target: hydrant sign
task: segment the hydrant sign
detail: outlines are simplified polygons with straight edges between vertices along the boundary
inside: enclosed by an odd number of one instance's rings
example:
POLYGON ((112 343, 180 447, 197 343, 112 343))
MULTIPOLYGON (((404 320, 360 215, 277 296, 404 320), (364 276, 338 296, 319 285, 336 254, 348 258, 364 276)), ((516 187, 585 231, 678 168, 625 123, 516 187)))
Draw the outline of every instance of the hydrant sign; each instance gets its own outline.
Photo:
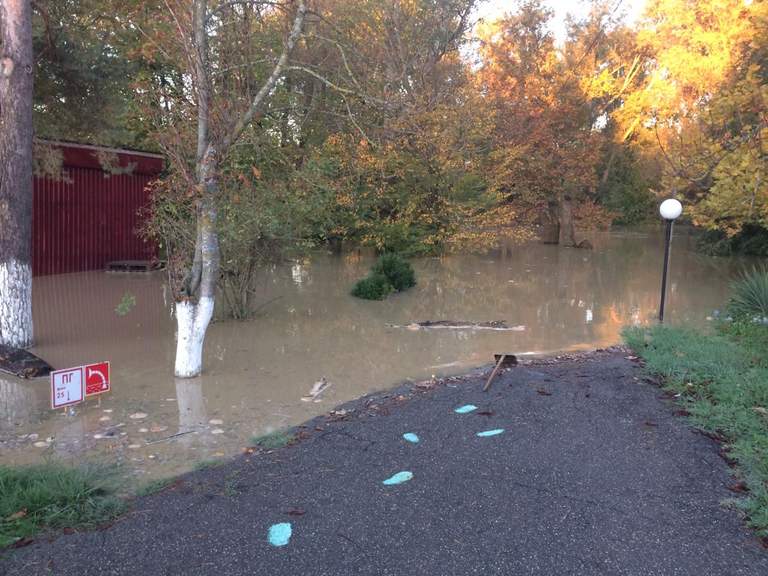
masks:
POLYGON ((83 400, 83 367, 79 367, 68 369, 55 371, 51 373, 51 406, 55 409, 79 403, 83 400))
POLYGON ((82 402, 85 398, 111 391, 110 376, 110 362, 102 362, 51 372, 51 407, 55 409, 72 405, 82 402))
POLYGON ((104 393, 110 391, 110 362, 103 362, 84 366, 85 380, 85 396, 87 397, 104 393))

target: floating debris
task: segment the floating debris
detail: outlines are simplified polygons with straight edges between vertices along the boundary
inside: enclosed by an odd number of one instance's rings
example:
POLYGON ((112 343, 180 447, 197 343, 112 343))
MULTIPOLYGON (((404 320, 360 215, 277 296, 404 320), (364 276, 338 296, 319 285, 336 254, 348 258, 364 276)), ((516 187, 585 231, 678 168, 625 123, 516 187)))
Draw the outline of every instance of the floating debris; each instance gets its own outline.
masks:
POLYGON ((112 413, 113 411, 113 409, 103 409, 103 412, 108 413, 112 413))
POLYGON ((225 432, 223 429, 219 428, 214 428, 216 429, 211 430, 211 434, 217 434, 215 435, 222 434, 225 432))
POLYGON ((268 536, 268 540, 271 545, 277 547, 284 546, 288 544, 292 534, 292 529, 291 524, 287 522, 273 524, 269 529, 268 536))
POLYGON ((406 325, 399 325, 389 324, 388 326, 395 328, 403 328, 413 331, 424 329, 431 329, 480 330, 509 331, 525 331, 526 326, 522 325, 512 326, 508 326, 505 321, 501 320, 486 322, 475 322, 447 320, 416 322, 406 325))
POLYGON ((210 419, 208 423, 212 425, 221 425, 223 424, 223 420, 221 419, 210 419))
POLYGON ((470 404, 466 404, 468 405, 465 405, 455 409, 454 412, 458 414, 466 414, 471 412, 477 409, 477 406, 470 404))
POLYGON ((476 433, 476 436, 481 437, 489 437, 498 435, 503 433, 505 429, 493 429, 491 430, 484 431, 476 433))
POLYGON ((110 421, 111 419, 111 417, 109 416, 103 416, 99 418, 99 421, 103 421, 102 422, 106 421, 110 421))
POLYGON ((165 431, 168 429, 168 426, 157 425, 153 425, 149 430, 153 433, 157 433, 165 431))
POLYGON ((388 486, 400 484, 412 480, 413 476, 412 472, 408 471, 402 471, 395 474, 391 477, 383 481, 383 484, 388 486))
POLYGON ((129 444, 127 447, 130 449, 137 449, 141 447, 141 445, 139 444, 129 444))
POLYGON ((404 435, 403 433, 403 438, 407 441, 411 443, 418 443, 420 440, 418 436, 414 433, 405 433, 404 435))
POLYGON ((314 383, 308 395, 301 398, 302 401, 308 402, 312 401, 317 402, 321 401, 319 397, 322 393, 332 386, 323 376, 321 379, 314 383))
POLYGON ((40 448, 44 448, 48 446, 49 445, 47 442, 43 441, 38 441, 33 444, 34 447, 40 448))
POLYGON ((129 415, 129 418, 135 420, 147 418, 148 414, 141 412, 136 412, 136 413, 129 415))

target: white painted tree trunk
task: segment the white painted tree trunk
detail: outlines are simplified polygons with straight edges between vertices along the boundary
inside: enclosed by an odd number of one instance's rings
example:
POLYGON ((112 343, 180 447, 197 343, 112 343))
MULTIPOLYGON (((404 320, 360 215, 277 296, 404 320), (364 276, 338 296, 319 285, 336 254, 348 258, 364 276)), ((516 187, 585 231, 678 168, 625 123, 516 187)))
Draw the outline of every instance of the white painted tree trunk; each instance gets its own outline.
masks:
POLYGON ((32 345, 33 340, 32 317, 32 272, 29 264, 12 260, 0 263, 0 343, 17 348, 24 348, 32 345))
POLYGON ((177 323, 177 345, 175 365, 175 376, 182 378, 189 378, 198 376, 201 372, 203 348, 206 331, 212 317, 214 308, 214 299, 210 297, 201 297, 198 303, 187 301, 176 302, 175 308, 177 323))

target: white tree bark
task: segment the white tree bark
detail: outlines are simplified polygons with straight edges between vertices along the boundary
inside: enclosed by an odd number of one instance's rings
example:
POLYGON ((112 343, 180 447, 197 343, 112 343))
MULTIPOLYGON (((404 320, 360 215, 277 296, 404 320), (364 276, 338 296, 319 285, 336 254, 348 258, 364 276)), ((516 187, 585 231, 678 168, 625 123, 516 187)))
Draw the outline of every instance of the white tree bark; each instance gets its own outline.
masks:
POLYGON ((202 356, 205 334, 213 314, 216 284, 218 280, 220 251, 216 226, 217 215, 216 200, 219 194, 218 174, 220 161, 260 110, 278 81, 283 75, 289 56, 300 36, 307 7, 304 0, 299 0, 292 27, 277 63, 247 109, 221 140, 220 150, 210 136, 211 75, 208 59, 208 31, 206 27, 209 17, 208 0, 195 0, 192 6, 192 42, 188 45, 194 49, 190 56, 197 100, 197 140, 196 171, 201 194, 197 207, 197 235, 192 265, 183 283, 181 298, 177 297, 176 305, 177 327, 177 347, 175 365, 175 376, 181 378, 193 378, 202 372, 202 356))
POLYGON ((201 297, 197 303, 186 301, 177 302, 175 308, 177 323, 177 345, 175 365, 175 376, 182 378, 189 378, 198 376, 202 369, 202 352, 207 328, 212 318, 214 307, 214 297, 201 297))
POLYGON ((23 348, 30 346, 33 340, 32 317, 32 272, 29 264, 17 262, 16 259, 0 263, 0 342, 12 347, 23 348))

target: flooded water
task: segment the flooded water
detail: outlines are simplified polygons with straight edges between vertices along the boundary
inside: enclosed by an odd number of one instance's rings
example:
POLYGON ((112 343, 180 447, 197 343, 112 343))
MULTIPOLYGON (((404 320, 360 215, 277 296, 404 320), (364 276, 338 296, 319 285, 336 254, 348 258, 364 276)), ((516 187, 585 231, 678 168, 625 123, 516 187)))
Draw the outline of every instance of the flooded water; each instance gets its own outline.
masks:
MULTIPOLYGON (((602 347, 618 343, 623 325, 653 322, 657 314, 662 252, 661 230, 595 236, 593 252, 534 244, 495 254, 415 260, 418 286, 381 302, 359 301, 348 294, 353 283, 366 274, 374 258, 355 253, 338 256, 323 254, 265 271, 258 284, 257 304, 264 304, 253 320, 217 322, 208 330, 203 376, 193 380, 175 380, 172 375, 175 324, 163 274, 112 274, 100 272, 41 277, 34 281, 34 311, 37 345, 33 351, 58 369, 103 360, 111 360, 113 392, 69 410, 50 411, 50 386, 46 380, 24 381, 0 374, 0 463, 28 463, 52 456, 68 461, 105 453, 124 463, 135 479, 142 480, 182 472, 198 461, 236 454, 254 437, 301 422, 337 404, 409 379, 417 380, 459 372, 491 362, 494 353, 537 354, 602 347), (400 326, 431 320, 475 322, 504 321, 516 331, 433 329, 412 330, 400 326), (301 400, 322 377, 332 385, 316 401, 301 400)), ((692 239, 683 233, 674 239, 667 320, 705 325, 705 318, 726 301, 728 284, 743 265, 733 260, 708 258, 694 252, 692 239)))

